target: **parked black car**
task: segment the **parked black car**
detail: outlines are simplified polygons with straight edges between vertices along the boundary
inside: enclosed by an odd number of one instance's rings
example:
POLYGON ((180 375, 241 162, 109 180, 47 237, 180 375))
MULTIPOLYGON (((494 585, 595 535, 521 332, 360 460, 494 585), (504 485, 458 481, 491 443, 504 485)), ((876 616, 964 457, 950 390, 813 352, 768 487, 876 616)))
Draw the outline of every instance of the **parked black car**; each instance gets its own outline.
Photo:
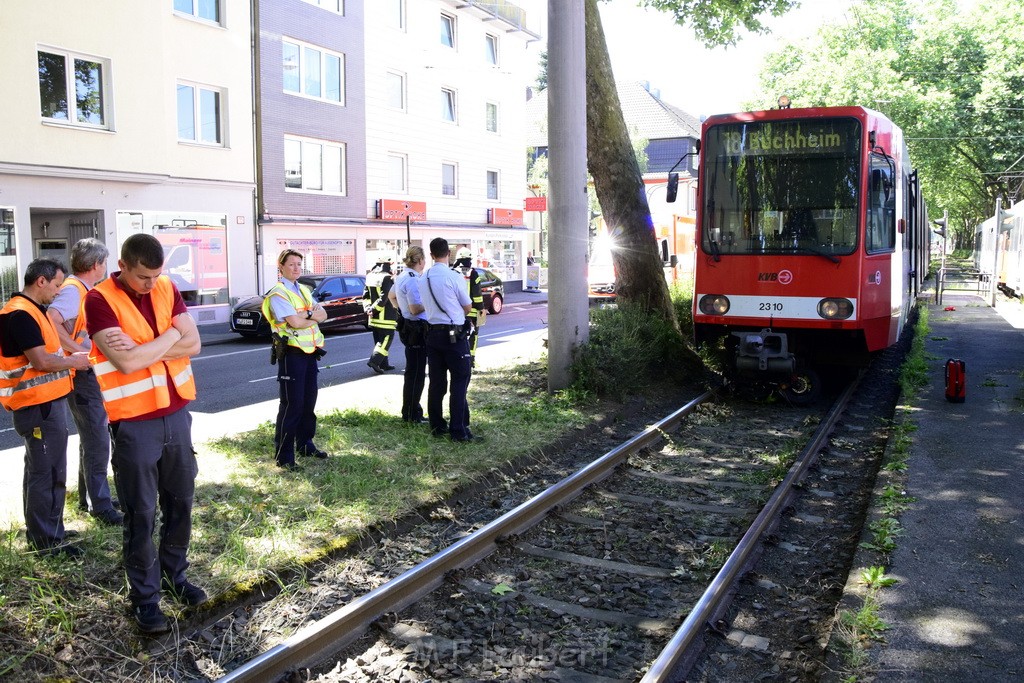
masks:
MULTIPOLYGON (((365 286, 365 276, 353 274, 339 275, 304 275, 299 277, 299 282, 311 288, 314 301, 322 303, 328 314, 327 319, 319 325, 322 331, 335 330, 354 325, 367 326, 367 316, 363 308, 362 296, 365 286)), ((230 326, 233 331, 245 336, 270 336, 270 326, 262 312, 263 297, 251 297, 238 303, 232 311, 230 318, 230 326)))
POLYGON ((480 282, 485 308, 491 313, 496 315, 500 313, 503 308, 504 289, 502 280, 492 272, 486 269, 477 267, 476 270, 480 278, 480 282))

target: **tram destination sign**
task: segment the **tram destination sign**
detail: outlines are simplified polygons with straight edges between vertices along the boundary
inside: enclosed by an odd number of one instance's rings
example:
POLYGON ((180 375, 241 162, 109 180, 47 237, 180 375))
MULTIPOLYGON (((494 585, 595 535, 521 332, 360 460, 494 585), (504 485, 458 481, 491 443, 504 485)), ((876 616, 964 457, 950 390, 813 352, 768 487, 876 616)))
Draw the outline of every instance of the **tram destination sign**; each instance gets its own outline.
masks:
POLYGON ((824 155, 847 154, 854 152, 858 148, 860 127, 855 119, 826 119, 822 120, 806 120, 787 122, 764 122, 724 124, 713 127, 709 132, 709 146, 718 148, 718 156, 753 156, 824 155))

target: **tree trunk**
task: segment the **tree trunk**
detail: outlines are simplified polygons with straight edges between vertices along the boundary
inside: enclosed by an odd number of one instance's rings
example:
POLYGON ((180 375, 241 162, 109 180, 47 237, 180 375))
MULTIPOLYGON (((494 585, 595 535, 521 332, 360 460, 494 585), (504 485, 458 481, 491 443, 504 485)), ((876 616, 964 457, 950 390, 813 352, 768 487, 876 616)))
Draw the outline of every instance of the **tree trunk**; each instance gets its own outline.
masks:
POLYGON ((587 145, 588 169, 592 177, 605 222, 614 240, 612 255, 616 273, 616 297, 623 302, 641 305, 649 311, 676 324, 675 317, 657 246, 654 230, 641 173, 631 144, 618 97, 596 0, 586 0, 587 126, 587 145))

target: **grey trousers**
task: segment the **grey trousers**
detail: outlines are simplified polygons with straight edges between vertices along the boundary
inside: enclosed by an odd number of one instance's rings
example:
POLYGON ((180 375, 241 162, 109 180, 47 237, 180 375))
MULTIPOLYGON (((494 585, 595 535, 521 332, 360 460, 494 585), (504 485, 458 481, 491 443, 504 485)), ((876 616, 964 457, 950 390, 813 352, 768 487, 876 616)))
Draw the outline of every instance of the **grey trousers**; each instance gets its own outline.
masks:
POLYGON ((95 514, 112 509, 111 494, 107 476, 110 458, 110 436, 107 416, 103 403, 101 391, 93 370, 77 372, 74 379, 74 390, 67 397, 68 405, 77 427, 80 439, 79 454, 78 489, 79 507, 95 514))
POLYGON ((64 539, 63 515, 66 489, 66 451, 68 436, 67 411, 63 397, 43 404, 24 407, 13 412, 12 419, 15 430, 26 442, 23 484, 23 507, 26 525, 27 539, 31 548, 44 549, 60 544, 64 539))
POLYGON ((191 519, 197 463, 191 440, 191 416, 185 407, 165 417, 139 421, 119 421, 110 425, 114 445, 112 458, 115 482, 124 515, 123 540, 123 561, 129 586, 129 599, 133 606, 160 602, 161 576, 166 576, 174 585, 184 581, 188 562, 186 558, 192 527, 191 519), (159 547, 153 541, 158 504, 160 512, 159 547))

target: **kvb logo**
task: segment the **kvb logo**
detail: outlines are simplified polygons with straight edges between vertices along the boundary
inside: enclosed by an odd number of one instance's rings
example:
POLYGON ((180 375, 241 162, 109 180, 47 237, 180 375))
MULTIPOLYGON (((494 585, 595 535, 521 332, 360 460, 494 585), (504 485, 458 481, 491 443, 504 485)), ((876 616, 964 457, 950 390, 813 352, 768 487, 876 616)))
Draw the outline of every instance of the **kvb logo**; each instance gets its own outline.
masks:
POLYGON ((787 270, 782 270, 776 273, 774 272, 760 272, 758 275, 758 282, 777 282, 784 285, 790 284, 793 280, 793 275, 791 271, 787 270))

